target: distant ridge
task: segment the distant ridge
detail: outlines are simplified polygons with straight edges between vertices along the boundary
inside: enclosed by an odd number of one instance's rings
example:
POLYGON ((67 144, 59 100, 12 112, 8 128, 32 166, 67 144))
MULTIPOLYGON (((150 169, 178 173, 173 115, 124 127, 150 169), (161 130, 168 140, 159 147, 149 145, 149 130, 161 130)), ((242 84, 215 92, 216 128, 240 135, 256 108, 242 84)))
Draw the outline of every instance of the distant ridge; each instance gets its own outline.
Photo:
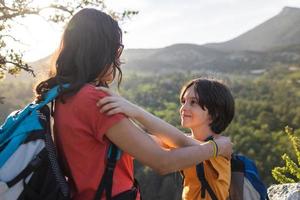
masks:
POLYGON ((300 8, 289 7, 285 7, 279 14, 273 17, 265 22, 243 34, 229 41, 222 43, 211 44, 207 44, 206 46, 215 48, 220 50, 231 51, 251 50, 252 51, 265 51, 276 47, 283 46, 287 46, 296 44, 300 44, 300 8))
MULTIPOLYGON (((122 59, 125 63, 122 69, 137 72, 148 73, 146 72, 165 73, 169 73, 177 71, 206 71, 224 73, 252 73, 263 72, 272 67, 278 65, 287 67, 292 66, 300 67, 300 8, 284 7, 280 13, 254 28, 239 36, 229 41, 222 43, 202 45, 190 44, 176 44, 162 48, 152 49, 126 49, 122 55, 122 59)), ((48 72, 50 57, 47 57, 38 61, 31 63, 36 72, 48 72)))

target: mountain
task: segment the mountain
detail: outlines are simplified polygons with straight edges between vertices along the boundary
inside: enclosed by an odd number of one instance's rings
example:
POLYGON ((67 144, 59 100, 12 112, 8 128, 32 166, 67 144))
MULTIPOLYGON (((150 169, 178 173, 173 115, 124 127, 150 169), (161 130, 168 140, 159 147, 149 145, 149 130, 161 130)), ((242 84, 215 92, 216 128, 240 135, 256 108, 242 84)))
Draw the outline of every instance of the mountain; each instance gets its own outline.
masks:
POLYGON ((279 65, 286 66, 295 65, 299 66, 300 60, 300 8, 285 7, 280 13, 263 23, 241 35, 233 39, 223 43, 208 44, 204 45, 186 44, 176 44, 165 48, 148 50, 136 50, 135 55, 137 52, 144 57, 136 57, 131 54, 128 58, 126 52, 124 55, 126 62, 124 69, 139 70, 157 72, 161 73, 165 72, 189 70, 192 71, 211 71, 225 73, 253 73, 262 72, 275 65, 279 65))
POLYGON ((247 51, 231 52, 226 52, 209 47, 191 44, 178 44, 163 48, 149 54, 142 58, 140 57, 136 58, 132 57, 128 60, 126 50, 123 57, 125 62, 123 69, 129 71, 141 72, 168 73, 178 71, 196 71, 200 72, 207 71, 225 73, 240 73, 244 72, 247 73, 252 70, 264 68, 270 62, 266 59, 268 54, 264 52, 247 51))
POLYGON ((218 50, 233 51, 241 51, 245 50, 258 51, 265 51, 275 47, 286 46, 296 44, 300 44, 300 8, 286 7, 278 14, 265 22, 241 35, 233 39, 223 43, 211 44, 207 44, 206 46, 218 49, 218 50))
MULTIPOLYGON (((125 71, 130 71, 147 74, 148 72, 153 73, 170 73, 176 71, 196 71, 200 72, 205 71, 209 71, 223 73, 261 73, 273 66, 280 66, 300 68, 300 8, 285 7, 280 13, 263 23, 241 35, 233 39, 223 43, 208 44, 204 45, 186 44, 175 44, 164 48, 152 49, 128 49, 123 52, 122 59, 125 63, 122 68, 125 71)), ((50 60, 50 56, 38 61, 31 63, 36 72, 48 72, 50 60)))
POLYGON ((176 44, 164 48, 153 50, 150 52, 147 50, 139 50, 140 54, 143 54, 140 52, 144 52, 144 57, 129 57, 126 50, 123 56, 125 63, 124 69, 137 70, 150 71, 154 71, 162 73, 172 70, 178 71, 183 70, 192 70, 196 68, 208 68, 207 64, 217 59, 225 56, 225 53, 221 51, 203 46, 192 44, 176 44))

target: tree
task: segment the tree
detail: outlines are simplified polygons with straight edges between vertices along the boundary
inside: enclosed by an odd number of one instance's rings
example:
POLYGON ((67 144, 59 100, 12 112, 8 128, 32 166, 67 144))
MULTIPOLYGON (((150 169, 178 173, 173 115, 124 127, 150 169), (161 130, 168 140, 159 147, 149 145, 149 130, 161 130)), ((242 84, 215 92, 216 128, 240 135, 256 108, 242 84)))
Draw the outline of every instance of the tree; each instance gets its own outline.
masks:
POLYGON ((293 133, 293 129, 286 127, 285 132, 288 136, 294 150, 294 152, 296 156, 296 162, 291 159, 291 157, 286 154, 286 153, 282 155, 282 159, 285 163, 285 166, 281 167, 276 167, 272 170, 272 174, 275 179, 276 180, 280 183, 292 183, 299 182, 300 178, 300 141, 299 137, 295 136, 293 133))
POLYGON ((23 70, 28 72, 34 75, 34 71, 23 59, 23 53, 15 49, 13 49, 7 46, 8 39, 17 42, 21 42, 16 37, 11 30, 12 30, 13 24, 18 20, 22 21, 26 17, 31 15, 35 15, 41 17, 47 21, 47 22, 62 23, 66 22, 76 11, 85 7, 95 7, 99 9, 103 10, 110 14, 112 17, 118 20, 122 20, 127 19, 134 15, 136 15, 139 11, 125 10, 122 12, 116 12, 112 10, 107 9, 104 0, 67 0, 61 1, 55 0, 48 4, 49 5, 41 6, 36 2, 42 2, 37 0, 0 0, 0 80, 4 77, 5 73, 15 74, 23 70))

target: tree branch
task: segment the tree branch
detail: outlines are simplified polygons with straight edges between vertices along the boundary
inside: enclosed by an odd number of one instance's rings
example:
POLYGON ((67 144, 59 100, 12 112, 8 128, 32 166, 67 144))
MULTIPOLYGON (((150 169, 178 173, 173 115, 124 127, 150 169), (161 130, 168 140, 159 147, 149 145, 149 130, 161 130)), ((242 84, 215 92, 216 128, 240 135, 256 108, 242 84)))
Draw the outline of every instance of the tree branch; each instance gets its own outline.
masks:
POLYGON ((17 42, 21 43, 22 42, 11 35, 1 35, 0 37, 8 37, 12 39, 16 42, 17 42))
POLYGON ((0 5, 2 5, 0 8, 1 11, 9 10, 10 11, 17 12, 18 10, 19 9, 14 9, 10 7, 6 6, 5 2, 3 1, 5 0, 1 0, 0 3, 0 5))
POLYGON ((0 21, 3 21, 1 20, 5 21, 5 20, 14 18, 20 16, 28 15, 33 14, 38 15, 40 11, 41 10, 22 10, 24 11, 17 12, 10 14, 5 14, 1 16, 0 17, 0 21))
POLYGON ((35 77, 36 76, 34 72, 27 64, 23 65, 19 63, 11 61, 6 61, 6 63, 12 64, 19 68, 24 70, 30 73, 35 77))
POLYGON ((74 11, 72 10, 67 9, 66 7, 61 5, 51 4, 50 6, 42 8, 42 9, 40 10, 45 9, 51 8, 56 9, 69 13, 71 15, 72 15, 74 11))

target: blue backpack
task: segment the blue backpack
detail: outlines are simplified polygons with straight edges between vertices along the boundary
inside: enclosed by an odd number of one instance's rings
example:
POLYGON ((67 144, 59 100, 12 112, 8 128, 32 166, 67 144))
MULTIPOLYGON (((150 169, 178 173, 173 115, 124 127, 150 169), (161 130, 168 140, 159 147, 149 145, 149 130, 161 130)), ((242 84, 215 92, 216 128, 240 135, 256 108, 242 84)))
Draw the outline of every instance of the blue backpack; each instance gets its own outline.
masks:
MULTIPOLYGON (((246 157, 241 155, 233 154, 231 160, 231 179, 229 195, 229 200, 263 200, 268 199, 267 190, 264 184, 260 178, 255 164, 253 161, 246 157)), ((217 200, 215 193, 209 185, 205 177, 203 163, 201 163, 196 166, 197 175, 202 187, 201 190, 201 197, 205 197, 205 192, 208 192, 212 200, 217 200)))
POLYGON ((27 105, 24 109, 14 112, 9 115, 4 123, 0 128, 0 200, 6 200, 63 200, 70 199, 68 184, 59 166, 57 159, 56 149, 52 139, 50 125, 50 110, 47 104, 55 99, 58 94, 58 86, 48 92, 45 97, 44 101, 39 103, 33 102, 27 105))
MULTIPOLYGON (((59 95, 59 86, 56 86, 47 93, 43 101, 39 103, 33 102, 28 105, 23 109, 10 114, 4 123, 0 128, 0 200, 70 200, 70 189, 66 178, 60 167, 57 156, 57 152, 52 138, 50 122, 51 114, 50 110, 47 104, 53 101, 59 95)), ((136 181, 132 188, 113 197, 111 195, 112 191, 113 177, 115 167, 121 155, 121 150, 111 142, 107 153, 106 164, 104 172, 95 195, 94 200, 100 200, 104 193, 107 200, 131 200, 135 199, 139 189, 136 181)), ((62 87, 68 87, 67 84, 62 87)))

